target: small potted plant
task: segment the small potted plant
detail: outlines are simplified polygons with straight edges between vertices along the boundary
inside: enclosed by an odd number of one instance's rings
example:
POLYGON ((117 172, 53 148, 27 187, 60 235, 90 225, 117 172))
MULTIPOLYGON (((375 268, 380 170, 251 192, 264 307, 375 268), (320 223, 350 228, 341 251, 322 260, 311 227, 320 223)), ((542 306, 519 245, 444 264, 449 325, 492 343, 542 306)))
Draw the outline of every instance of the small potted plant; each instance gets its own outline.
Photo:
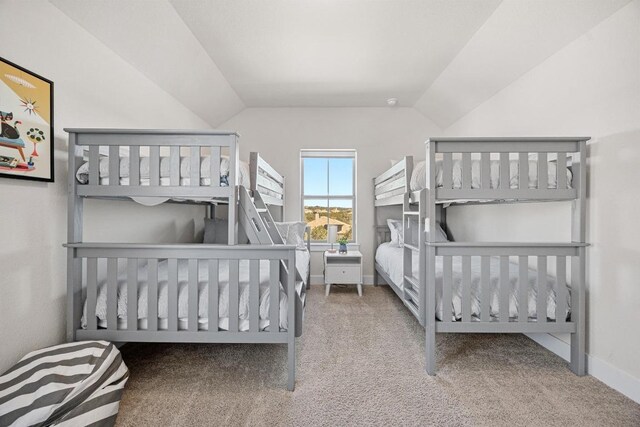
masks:
POLYGON ((339 253, 347 253, 347 246, 348 240, 346 237, 342 237, 337 240, 337 241, 339 244, 339 253))
POLYGON ((43 142, 46 138, 43 131, 38 128, 30 128, 28 132, 27 130, 27 135, 32 142, 34 146, 33 152, 31 154, 32 157, 38 157, 39 155, 36 148, 36 144, 43 142))

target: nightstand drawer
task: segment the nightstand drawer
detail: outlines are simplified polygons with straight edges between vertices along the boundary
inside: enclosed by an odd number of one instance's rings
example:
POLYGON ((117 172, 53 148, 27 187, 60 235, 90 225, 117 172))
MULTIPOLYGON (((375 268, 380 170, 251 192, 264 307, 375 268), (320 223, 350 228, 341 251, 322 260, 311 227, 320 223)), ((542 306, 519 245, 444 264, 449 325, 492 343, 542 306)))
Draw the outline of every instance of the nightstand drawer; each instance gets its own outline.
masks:
POLYGON ((359 284, 361 280, 360 273, 361 273, 361 269, 360 265, 327 265, 325 273, 325 282, 328 283, 351 284, 359 284))

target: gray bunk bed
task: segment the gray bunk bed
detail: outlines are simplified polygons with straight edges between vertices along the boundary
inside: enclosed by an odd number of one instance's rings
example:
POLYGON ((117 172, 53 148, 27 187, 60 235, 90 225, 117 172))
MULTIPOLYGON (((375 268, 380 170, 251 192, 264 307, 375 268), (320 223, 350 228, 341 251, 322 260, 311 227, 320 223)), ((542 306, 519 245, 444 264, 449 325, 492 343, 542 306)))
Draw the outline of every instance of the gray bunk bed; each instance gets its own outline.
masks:
POLYGON ((284 203, 284 178, 256 153, 251 153, 249 189, 239 183, 238 136, 235 132, 179 130, 82 129, 64 129, 69 135, 68 153, 69 175, 67 266, 67 340, 104 340, 116 342, 283 343, 288 345, 288 389, 293 390, 295 383, 295 338, 301 335, 306 289, 296 273, 296 246, 283 244, 273 225, 272 213, 282 219, 284 203), (83 203, 86 198, 131 199, 151 204, 164 202, 195 203, 207 206, 211 216, 216 204, 228 205, 228 244, 152 244, 83 242, 83 203), (239 233, 251 237, 250 244, 238 244, 239 233), (256 240, 256 229, 269 230, 268 237, 261 233, 262 240, 256 240), (82 166, 86 174, 81 180, 77 172, 82 166), (255 217, 248 221, 246 212, 255 213, 255 217))
POLYGON ((374 213, 376 217, 375 284, 380 276, 389 284, 426 331, 426 370, 431 376, 436 373, 435 333, 569 333, 571 337, 571 370, 578 375, 585 375, 585 250, 586 148, 587 137, 496 138, 431 138, 426 141, 426 161, 416 166, 409 155, 374 179, 374 213), (572 205, 571 222, 571 241, 546 243, 518 242, 460 242, 439 238, 438 227, 442 226, 448 236, 446 217, 447 207, 454 205, 490 204, 569 201, 572 205), (379 208, 386 206, 400 206, 402 210, 402 241, 399 248, 390 243, 390 229, 378 224, 379 208), (379 252, 382 248, 401 261, 402 271, 391 271, 392 262, 384 262, 379 252))

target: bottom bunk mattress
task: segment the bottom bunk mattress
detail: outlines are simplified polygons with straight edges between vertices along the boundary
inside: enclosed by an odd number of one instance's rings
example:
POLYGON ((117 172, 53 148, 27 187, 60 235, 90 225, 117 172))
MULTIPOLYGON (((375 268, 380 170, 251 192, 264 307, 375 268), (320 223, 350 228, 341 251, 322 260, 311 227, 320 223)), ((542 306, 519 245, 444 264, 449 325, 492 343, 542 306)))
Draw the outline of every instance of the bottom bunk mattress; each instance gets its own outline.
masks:
MULTIPOLYGON (((263 259, 260 263, 259 296, 259 330, 269 330, 270 294, 269 261, 263 259)), ((239 331, 249 331, 249 296, 250 292, 249 281, 249 261, 243 259, 239 264, 239 331)), ((219 285, 218 329, 228 330, 229 324, 229 261, 219 260, 219 285)), ((178 330, 188 330, 188 260, 180 259, 178 263, 178 330)), ((146 330, 148 323, 148 272, 146 260, 140 260, 138 267, 137 317, 138 329, 146 330)), ((200 262, 198 272, 198 330, 209 330, 208 307, 209 296, 208 264, 200 262)), ((158 262, 158 330, 168 330, 168 271, 167 260, 158 262)), ((107 328, 107 302, 106 261, 101 258, 98 263, 98 287, 96 305, 97 324, 99 328, 107 328)), ((118 330, 127 329, 127 271, 119 268, 118 277, 117 310, 118 330)), ((279 307, 279 328, 283 331, 288 329, 288 297, 280 284, 279 307)), ((309 268, 309 260, 308 251, 296 251, 296 261, 297 269, 309 268)), ((87 329, 87 303, 85 299, 81 324, 83 329, 87 329)), ((301 280, 296 280, 296 290, 299 295, 305 283, 301 280)), ((299 274, 306 279, 306 274, 299 274)))
MULTIPOLYGON (((376 263, 387 275, 402 292, 403 286, 403 248, 389 242, 379 245, 375 257, 376 263)), ((451 315, 453 320, 458 321, 462 319, 462 264, 461 257, 453 256, 452 261, 452 278, 453 282, 451 315)), ((481 274, 480 257, 473 256, 471 260, 471 280, 472 320, 479 321, 481 313, 480 308, 480 286, 481 274)), ((491 287, 490 314, 493 319, 497 319, 499 314, 499 279, 500 261, 499 257, 490 257, 490 281, 491 287)), ((519 268, 517 263, 509 262, 509 280, 511 287, 509 301, 509 317, 516 320, 518 311, 519 268)), ((536 307, 537 289, 537 273, 535 269, 529 268, 528 281, 528 318, 535 321, 537 315, 536 307)), ((442 257, 436 257, 436 316, 438 320, 443 320, 442 294, 443 274, 443 262, 442 257)), ((556 278, 548 274, 547 279, 547 319, 556 320, 556 278)), ((418 278, 418 253, 413 251, 413 277, 418 278)), ((570 313, 570 288, 567 286, 566 299, 566 319, 570 313)))

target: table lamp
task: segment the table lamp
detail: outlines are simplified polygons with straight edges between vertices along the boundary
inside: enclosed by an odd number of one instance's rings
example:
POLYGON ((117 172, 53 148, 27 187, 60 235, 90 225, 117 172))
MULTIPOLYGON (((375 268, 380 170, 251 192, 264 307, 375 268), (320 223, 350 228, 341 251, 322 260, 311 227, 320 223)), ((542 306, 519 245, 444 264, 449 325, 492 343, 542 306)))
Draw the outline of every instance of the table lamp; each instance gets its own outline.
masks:
POLYGON ((335 253, 336 251, 333 247, 334 243, 336 243, 337 239, 337 226, 335 225, 328 225, 328 240, 330 244, 331 242, 331 249, 328 251, 331 253, 335 253))

